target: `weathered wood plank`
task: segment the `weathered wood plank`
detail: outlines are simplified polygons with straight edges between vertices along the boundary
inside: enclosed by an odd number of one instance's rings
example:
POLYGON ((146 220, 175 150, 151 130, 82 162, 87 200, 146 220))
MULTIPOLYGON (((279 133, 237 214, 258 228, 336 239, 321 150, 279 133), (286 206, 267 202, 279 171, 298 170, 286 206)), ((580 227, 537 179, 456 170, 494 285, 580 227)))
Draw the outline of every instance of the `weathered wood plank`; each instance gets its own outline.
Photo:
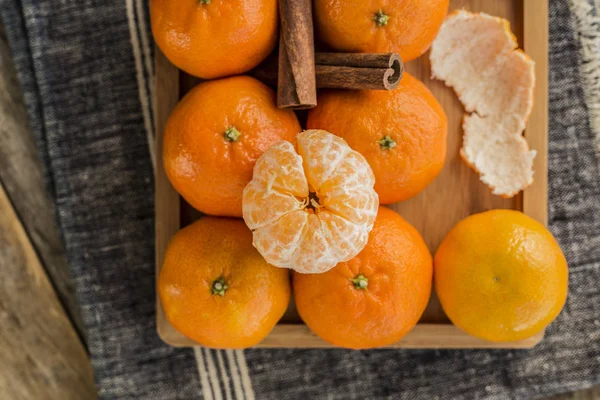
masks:
POLYGON ((70 276, 61 241, 55 224, 53 206, 45 190, 42 171, 33 138, 28 130, 27 116, 15 70, 11 60, 10 54, 3 28, 0 22, 0 182, 4 185, 6 192, 14 205, 17 214, 21 220, 32 243, 57 292, 59 298, 81 336, 83 327, 75 294, 73 282, 70 276))
POLYGON ((0 269, 2 276, 0 284, 0 399, 94 399, 96 395, 91 365, 87 354, 57 297, 20 221, 17 216, 2 186, 0 186, 0 269))
POLYGON ((586 390, 582 390, 567 394, 557 396, 546 399, 547 400, 600 400, 600 386, 596 386, 598 387, 588 389, 586 390))

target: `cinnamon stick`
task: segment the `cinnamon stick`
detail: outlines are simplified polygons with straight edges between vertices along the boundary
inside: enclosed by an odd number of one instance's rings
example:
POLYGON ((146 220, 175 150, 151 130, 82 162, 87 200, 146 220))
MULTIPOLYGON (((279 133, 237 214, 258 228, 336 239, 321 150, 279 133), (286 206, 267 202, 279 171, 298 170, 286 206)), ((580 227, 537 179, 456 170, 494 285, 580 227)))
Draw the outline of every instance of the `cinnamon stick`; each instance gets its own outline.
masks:
POLYGON ((317 87, 324 88, 356 89, 369 90, 393 90, 398 86, 403 74, 403 64, 398 53, 316 53, 316 73, 317 87))
MULTIPOLYGON (((398 86, 403 74, 403 62, 397 53, 322 53, 316 52, 315 57, 316 88, 356 89, 361 90, 393 90, 398 86)), ((258 67, 251 71, 251 75, 267 84, 274 86, 278 84, 277 73, 278 67, 276 58, 270 57, 258 67)))
POLYGON ((278 73, 278 89, 277 100, 279 108, 292 109, 303 109, 315 107, 317 102, 316 90, 312 5, 312 0, 279 0, 279 6, 281 25, 278 73))

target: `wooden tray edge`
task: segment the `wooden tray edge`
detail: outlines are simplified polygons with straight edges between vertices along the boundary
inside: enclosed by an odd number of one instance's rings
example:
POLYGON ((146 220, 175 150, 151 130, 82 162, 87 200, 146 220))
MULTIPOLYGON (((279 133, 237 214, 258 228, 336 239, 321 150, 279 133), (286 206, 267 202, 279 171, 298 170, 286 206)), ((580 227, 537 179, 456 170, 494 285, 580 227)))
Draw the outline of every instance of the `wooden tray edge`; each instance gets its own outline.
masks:
POLYGON ((524 33, 524 51, 535 61, 536 83, 534 94, 535 103, 525 132, 525 136, 531 148, 537 150, 537 155, 534 161, 534 167, 535 175, 533 184, 523 192, 523 212, 547 226, 548 220, 548 93, 548 0, 536 2, 524 1, 524 13, 523 17, 524 33), (539 133, 532 135, 527 132, 534 132, 539 133), (538 134, 543 131, 545 134, 538 134))
MULTIPOLYGON (((163 54, 158 47, 154 45, 155 53, 155 96, 153 103, 155 114, 155 226, 155 270, 156 276, 155 281, 157 285, 160 270, 168 244, 171 238, 180 228, 180 202, 179 195, 170 184, 162 163, 162 133, 171 111, 179 101, 179 71, 163 54), (162 218, 156 218, 159 214, 162 218)), ((163 330, 163 323, 176 332, 167 320, 156 289, 156 320, 157 332, 160 338, 169 345, 176 346, 175 344, 170 343, 167 335, 163 330)), ((180 337, 184 336, 177 332, 180 337)))
MULTIPOLYGON (((492 342, 478 339, 464 332, 452 324, 419 324, 400 341, 381 348, 396 349, 462 349, 466 348, 477 349, 527 349, 536 346, 544 337, 543 331, 529 338, 513 342, 492 342)), ((325 348, 334 349, 339 348, 324 341, 312 332, 306 325, 298 324, 277 324, 271 332, 256 348, 290 348, 289 342, 302 343, 301 348, 325 348)), ((158 333, 160 338, 166 343, 175 347, 187 347, 200 346, 195 342, 180 334, 170 326, 166 328, 159 326, 158 333)))

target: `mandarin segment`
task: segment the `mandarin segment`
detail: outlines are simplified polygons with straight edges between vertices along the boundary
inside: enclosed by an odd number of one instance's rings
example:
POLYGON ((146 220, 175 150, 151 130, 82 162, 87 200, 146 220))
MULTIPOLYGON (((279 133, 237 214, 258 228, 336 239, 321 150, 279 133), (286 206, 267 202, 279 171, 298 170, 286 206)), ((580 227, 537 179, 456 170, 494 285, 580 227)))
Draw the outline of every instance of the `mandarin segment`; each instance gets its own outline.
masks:
POLYGON ((261 227, 253 231, 253 244, 270 264, 283 268, 293 268, 292 262, 295 260, 295 254, 307 230, 309 214, 302 210, 298 210, 287 213, 279 219, 261 227))
POLYGON ((373 188, 374 176, 364 157, 349 148, 343 139, 322 130, 308 130, 297 136, 298 155, 291 144, 282 142, 273 146, 263 154, 256 164, 252 181, 245 188, 243 198, 243 213, 246 223, 254 232, 254 245, 270 264, 283 268, 289 268, 304 273, 321 273, 334 267, 337 263, 354 257, 365 245, 377 213, 378 197, 373 188))
POLYGON ((323 136, 316 130, 311 131, 306 131, 297 138, 298 149, 298 153, 303 160, 305 172, 309 183, 314 191, 320 191, 322 185, 333 173, 341 162, 345 161, 351 150, 343 139, 332 135, 323 136))
POLYGON ((300 210, 304 208, 304 203, 291 193, 277 190, 268 187, 264 182, 258 181, 251 181, 244 190, 244 196, 245 200, 249 205, 243 209, 243 213, 246 223, 250 229, 256 229, 274 222, 294 210, 300 210), (269 207, 264 207, 263 204, 269 204, 269 207))
POLYGON ((302 159, 296 152, 293 145, 287 141, 283 141, 275 144, 265 151, 266 155, 258 159, 253 172, 253 179, 265 183, 269 188, 284 192, 288 192, 296 196, 303 197, 307 197, 309 192, 308 183, 304 171, 302 163, 302 159))
POLYGON ((259 159, 254 168, 253 179, 244 190, 243 197, 246 205, 243 209, 243 216, 249 229, 257 229, 277 220, 287 213, 304 208, 305 203, 302 199, 307 198, 309 193, 307 181, 303 171, 302 160, 295 152, 293 145, 288 142, 282 141, 267 149, 264 156, 259 159), (263 205, 269 203, 269 208, 263 205))
POLYGON ((348 219, 342 217, 338 214, 328 211, 323 211, 320 215, 321 225, 325 238, 329 241, 331 249, 336 252, 333 257, 340 261, 346 261, 350 259, 362 249, 367 243, 369 231, 366 229, 356 229, 356 224, 348 219))
POLYGON ((336 257, 342 244, 338 242, 330 242, 326 233, 323 229, 321 217, 311 213, 307 213, 307 223, 305 231, 292 258, 289 260, 288 267, 302 273, 322 273, 334 267, 337 263, 336 257))
POLYGON ((323 206, 328 210, 339 215, 343 215, 345 218, 354 223, 360 224, 368 222, 373 219, 376 215, 378 203, 378 198, 376 194, 371 192, 366 192, 358 190, 345 191, 334 196, 326 196, 323 201, 323 206))
POLYGON ((320 193, 324 196, 333 197, 353 191, 359 191, 366 186, 374 186, 376 182, 375 176, 371 167, 365 158, 360 153, 353 151, 346 156, 338 165, 326 181, 322 182, 320 189, 320 193))

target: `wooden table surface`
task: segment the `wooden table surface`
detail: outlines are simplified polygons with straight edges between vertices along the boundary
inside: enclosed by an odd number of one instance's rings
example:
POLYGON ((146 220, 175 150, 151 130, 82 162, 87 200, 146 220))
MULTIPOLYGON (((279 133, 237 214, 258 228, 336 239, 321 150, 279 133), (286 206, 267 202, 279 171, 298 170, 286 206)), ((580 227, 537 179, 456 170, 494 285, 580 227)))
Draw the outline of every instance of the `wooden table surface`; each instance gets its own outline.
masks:
MULTIPOLYGON (((96 395, 91 363, 85 344, 85 335, 75 296, 73 282, 69 275, 60 236, 54 221, 52 204, 44 188, 42 171, 33 140, 28 130, 27 117, 3 28, 0 22, 0 269, 3 275, 0 284, 0 399, 41 399, 95 399, 96 395)), ((600 400, 600 387, 551 398, 555 400, 600 400)))

